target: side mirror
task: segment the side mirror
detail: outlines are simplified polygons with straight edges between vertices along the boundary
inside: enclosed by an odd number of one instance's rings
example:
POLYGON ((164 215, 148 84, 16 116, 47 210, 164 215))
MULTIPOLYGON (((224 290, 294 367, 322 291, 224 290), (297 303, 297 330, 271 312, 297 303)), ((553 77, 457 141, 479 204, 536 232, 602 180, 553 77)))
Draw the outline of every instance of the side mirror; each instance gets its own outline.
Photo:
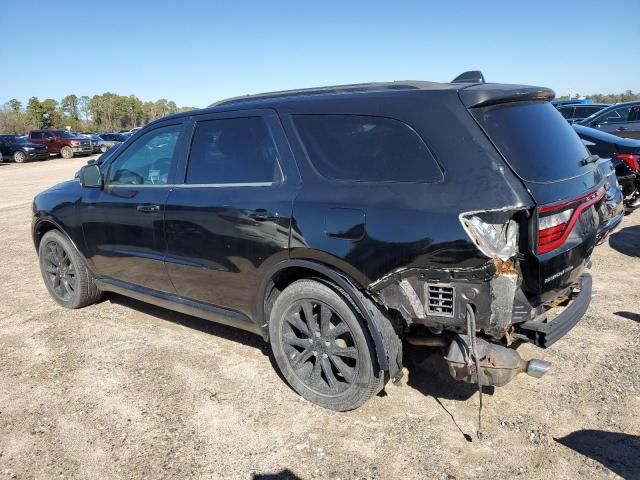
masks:
POLYGON ((82 167, 80 171, 79 178, 80 183, 82 187, 89 188, 102 188, 103 184, 102 178, 101 171, 99 166, 95 164, 90 164, 82 167))

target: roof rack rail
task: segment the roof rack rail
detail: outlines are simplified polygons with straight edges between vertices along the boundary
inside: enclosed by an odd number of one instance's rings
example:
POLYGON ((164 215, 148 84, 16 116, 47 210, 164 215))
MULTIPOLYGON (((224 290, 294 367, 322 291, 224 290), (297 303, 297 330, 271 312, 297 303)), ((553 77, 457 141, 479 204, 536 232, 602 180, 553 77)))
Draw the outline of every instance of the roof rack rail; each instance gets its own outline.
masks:
POLYGON ((485 83, 485 79, 481 71, 477 70, 473 71, 467 71, 459 75, 450 82, 452 83, 485 83))

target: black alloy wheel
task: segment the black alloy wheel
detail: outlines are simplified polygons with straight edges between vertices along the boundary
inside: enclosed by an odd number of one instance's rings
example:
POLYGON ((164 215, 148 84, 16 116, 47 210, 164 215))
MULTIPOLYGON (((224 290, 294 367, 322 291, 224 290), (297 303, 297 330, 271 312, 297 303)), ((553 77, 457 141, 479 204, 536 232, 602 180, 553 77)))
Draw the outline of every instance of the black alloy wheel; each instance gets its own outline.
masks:
POLYGON ((347 390, 357 377, 358 361, 358 352, 350 329, 346 322, 325 303, 311 299, 295 303, 286 315, 282 338, 287 359, 296 376, 312 389, 320 393, 338 394, 347 390))
POLYGON ((341 411, 357 408, 383 388, 385 377, 375 366, 375 348, 364 319, 346 293, 336 286, 323 280, 303 279, 294 282, 277 295, 271 309, 269 317, 269 337, 274 358, 282 374, 292 388, 304 398, 325 408, 341 411))
POLYGON ((70 256, 60 244, 53 240, 49 240, 44 247, 44 271, 47 273, 45 279, 57 298, 66 302, 72 298, 78 287, 78 281, 75 267, 70 256))

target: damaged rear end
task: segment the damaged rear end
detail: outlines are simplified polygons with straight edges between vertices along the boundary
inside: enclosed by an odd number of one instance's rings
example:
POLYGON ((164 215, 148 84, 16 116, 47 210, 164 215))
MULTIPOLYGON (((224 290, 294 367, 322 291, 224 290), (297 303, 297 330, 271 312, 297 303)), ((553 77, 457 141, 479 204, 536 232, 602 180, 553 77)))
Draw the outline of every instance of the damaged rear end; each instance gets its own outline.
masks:
POLYGON ((524 190, 520 203, 483 208, 484 198, 477 198, 476 208, 460 211, 457 215, 462 228, 485 262, 471 267, 447 268, 411 266, 400 268, 369 285, 370 293, 386 308, 398 312, 406 324, 406 333, 410 343, 446 347, 450 373, 454 378, 484 385, 503 386, 521 372, 540 378, 550 366, 541 360, 522 360, 513 347, 515 342, 529 342, 545 349, 564 336, 585 314, 591 300, 591 278, 586 270, 590 265, 590 256, 599 239, 599 228, 604 221, 604 181, 601 171, 573 130, 549 102, 554 92, 541 88, 479 84, 460 89, 460 100, 482 134, 487 138, 502 162, 496 169, 507 168, 512 175, 504 175, 505 181, 520 183, 503 187, 524 190))

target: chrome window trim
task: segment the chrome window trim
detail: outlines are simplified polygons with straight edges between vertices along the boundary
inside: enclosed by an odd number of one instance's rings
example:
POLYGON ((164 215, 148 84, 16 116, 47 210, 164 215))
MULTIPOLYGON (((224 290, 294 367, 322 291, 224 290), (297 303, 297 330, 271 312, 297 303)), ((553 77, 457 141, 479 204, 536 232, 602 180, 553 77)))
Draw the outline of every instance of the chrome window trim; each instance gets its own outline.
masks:
POLYGON ((127 184, 110 184, 106 186, 111 189, 116 188, 131 188, 135 189, 146 188, 159 188, 163 187, 170 188, 233 188, 256 187, 268 187, 281 184, 283 182, 253 182, 251 183, 239 183, 217 184, 143 184, 139 185, 127 184))

